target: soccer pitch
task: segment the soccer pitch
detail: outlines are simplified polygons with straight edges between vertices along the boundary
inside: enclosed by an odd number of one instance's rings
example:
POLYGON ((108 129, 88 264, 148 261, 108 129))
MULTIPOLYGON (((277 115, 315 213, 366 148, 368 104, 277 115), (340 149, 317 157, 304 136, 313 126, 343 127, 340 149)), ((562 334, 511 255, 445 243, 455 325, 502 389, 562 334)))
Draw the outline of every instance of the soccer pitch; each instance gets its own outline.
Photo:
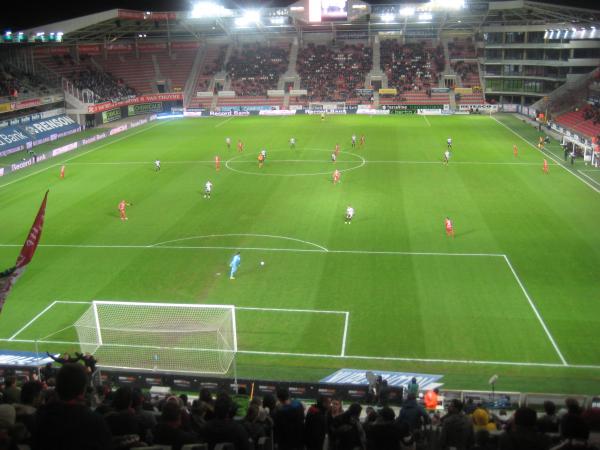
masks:
MULTIPOLYGON (((548 156, 549 175, 541 171, 544 157, 533 145, 538 133, 512 116, 327 116, 221 118, 160 121, 0 179, 0 259, 7 268, 14 260, 46 189, 50 189, 44 234, 35 258, 12 292, 0 318, 0 347, 33 350, 32 340, 70 342, 77 338, 72 325, 92 299, 236 305, 238 348, 237 367, 239 376, 316 380, 341 367, 439 373, 448 388, 484 389, 491 374, 500 374, 498 389, 596 394, 600 383, 600 228, 600 177, 582 164, 568 171, 548 156), (237 250, 243 259, 235 280, 229 280, 228 263, 237 250), (122 198, 132 203, 126 223, 120 222, 117 205, 122 198), (448 136, 454 140, 452 158, 446 167, 441 161, 448 136), (350 135, 366 135, 366 146, 351 148, 350 135), (444 217, 453 219, 456 238, 445 236, 444 217), (343 223, 348 204, 357 210, 351 225, 343 223), (263 145, 268 151, 264 168, 258 168, 257 156, 263 145), (213 182, 212 199, 202 198, 205 181, 213 182), (329 158, 337 142, 342 148, 335 165, 329 158), (335 167, 341 171, 341 183, 334 185, 330 178, 335 167), (242 154, 234 147, 239 137, 246 145, 242 154), (66 163, 66 179, 59 180, 59 166, 66 163), (221 170, 215 171, 214 156, 221 156, 221 170), (297 138, 296 150, 289 149, 289 137, 297 138), (161 172, 154 171, 155 158, 162 162, 161 172), (231 151, 226 148, 225 137, 233 139, 231 151), (513 143, 519 147, 518 157, 513 156, 513 143)), ((75 346, 39 342, 39 351, 75 350, 75 346)))

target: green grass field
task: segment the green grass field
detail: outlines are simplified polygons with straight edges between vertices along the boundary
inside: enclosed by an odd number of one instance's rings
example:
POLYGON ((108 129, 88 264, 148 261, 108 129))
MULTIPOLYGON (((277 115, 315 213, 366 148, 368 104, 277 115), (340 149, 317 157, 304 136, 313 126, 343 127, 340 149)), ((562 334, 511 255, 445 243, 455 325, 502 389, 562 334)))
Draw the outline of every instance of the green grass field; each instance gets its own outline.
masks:
POLYGON ((0 179, 0 263, 8 268, 13 263, 46 189, 50 191, 42 245, 24 276, 18 281, 0 317, 0 348, 33 349, 39 339, 38 350, 75 350, 74 346, 43 343, 47 341, 72 341, 77 338, 72 325, 85 310, 86 304, 56 303, 29 326, 22 328, 52 302, 106 300, 237 305, 238 350, 237 367, 239 376, 315 380, 343 367, 443 374, 448 388, 485 389, 491 374, 500 374, 497 389, 598 394, 600 386, 600 176, 579 161, 573 169, 549 158, 550 174, 542 173, 543 154, 532 146, 538 133, 512 116, 440 116, 328 116, 323 123, 318 116, 162 120, 0 179), (242 261, 236 280, 229 280, 227 266, 235 250, 241 251, 242 261), (449 166, 441 164, 446 138, 452 136, 455 148, 449 166), (117 204, 122 198, 132 202, 126 223, 120 222, 117 204), (244 140, 246 151, 226 150, 225 137, 244 140), (365 147, 351 149, 350 135, 367 135, 365 147), (444 217, 453 218, 456 238, 445 236, 444 217), (257 154, 263 145, 269 150, 265 167, 258 169, 257 154), (345 207, 351 204, 357 212, 351 225, 344 224, 345 207), (201 197, 206 180, 214 184, 211 200, 201 197), (342 171, 341 184, 333 185, 330 178, 335 166, 342 171), (329 159, 336 142, 343 147, 335 165, 329 159), (59 165, 67 164, 66 179, 59 180, 59 165), (215 154, 223 160, 220 172, 214 171, 215 154), (290 136, 297 137, 296 151, 287 147, 290 136), (153 160, 161 159, 162 171, 154 172, 153 160), (519 157, 513 157, 512 144, 519 146, 519 157))

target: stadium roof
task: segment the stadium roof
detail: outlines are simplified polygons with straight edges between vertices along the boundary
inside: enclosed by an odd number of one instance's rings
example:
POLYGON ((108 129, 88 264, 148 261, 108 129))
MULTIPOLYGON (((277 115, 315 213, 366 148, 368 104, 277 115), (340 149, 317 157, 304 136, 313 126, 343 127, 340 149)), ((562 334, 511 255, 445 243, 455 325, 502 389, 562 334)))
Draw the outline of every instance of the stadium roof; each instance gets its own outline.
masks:
POLYGON ((348 0, 347 17, 340 20, 314 21, 314 17, 309 17, 308 0, 301 0, 288 6, 264 8, 258 10, 228 9, 209 2, 200 2, 195 11, 157 12, 115 9, 27 29, 21 31, 28 36, 39 36, 40 41, 45 36, 61 33, 62 41, 66 43, 97 42, 110 42, 143 38, 148 39, 195 40, 205 38, 241 34, 293 34, 311 32, 334 32, 343 38, 346 32, 387 32, 412 36, 436 36, 442 31, 472 32, 499 25, 532 26, 598 27, 600 32, 600 10, 521 0, 498 1, 480 0, 465 0, 463 8, 448 8, 448 5, 458 5, 464 0, 431 0, 426 3, 368 4, 358 0, 348 0))

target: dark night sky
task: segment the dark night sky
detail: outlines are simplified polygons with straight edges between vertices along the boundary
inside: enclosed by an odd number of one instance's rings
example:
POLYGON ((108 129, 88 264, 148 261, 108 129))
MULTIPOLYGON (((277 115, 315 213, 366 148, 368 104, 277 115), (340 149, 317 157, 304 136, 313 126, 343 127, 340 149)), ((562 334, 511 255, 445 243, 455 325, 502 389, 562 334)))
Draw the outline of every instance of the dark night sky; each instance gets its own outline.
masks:
MULTIPOLYGON (((191 0, 110 0, 92 1, 78 0, 80 1, 57 2, 49 1, 37 2, 33 4, 26 2, 13 2, 10 7, 4 9, 0 17, 0 30, 10 29, 14 31, 73 18, 87 14, 118 8, 157 11, 182 11, 191 9, 191 0), (59 4, 63 8, 57 8, 59 4)), ((263 7, 286 6, 295 2, 295 0, 270 0, 266 1, 256 0, 221 0, 228 7, 254 7, 259 6, 263 7)), ((594 5, 597 1, 589 0, 540 0, 545 2, 565 5, 600 9, 600 5, 594 5)), ((377 0, 367 1, 372 4, 404 3, 404 0, 389 1, 377 0)), ((415 3, 423 0, 413 0, 406 3, 415 3)))

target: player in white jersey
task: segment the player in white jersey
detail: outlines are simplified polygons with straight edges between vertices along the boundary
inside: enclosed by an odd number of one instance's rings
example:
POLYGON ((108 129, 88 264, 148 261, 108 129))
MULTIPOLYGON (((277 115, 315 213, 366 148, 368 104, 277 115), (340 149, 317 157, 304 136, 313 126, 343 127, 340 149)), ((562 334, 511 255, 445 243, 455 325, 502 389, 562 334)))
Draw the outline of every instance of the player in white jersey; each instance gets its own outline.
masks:
POLYGON ((451 154, 449 150, 446 150, 444 153, 444 164, 447 165, 451 156, 451 154))
POLYGON ((296 143, 296 141, 294 137, 291 137, 289 143, 290 141, 290 147, 291 149, 295 149, 296 143))
POLYGON ((161 165, 160 160, 157 159, 155 162, 155 171, 160 171, 161 165))
POLYGON ((227 147, 229 150, 231 147, 231 139, 232 138, 228 137, 225 139, 227 147))
POLYGON ((336 161, 336 159, 337 157, 335 152, 334 151, 331 155, 331 159, 334 164, 336 161))
POLYGON ((211 198, 212 184, 209 180, 205 184, 204 196, 202 197, 210 199, 211 198))
POLYGON ((449 137, 447 140, 447 147, 448 149, 452 149, 452 138, 449 137))
POLYGON ((352 142, 352 147, 355 148, 356 146, 356 139, 357 139, 355 134, 353 134, 351 138, 352 142))
POLYGON ((346 214, 345 221, 346 224, 350 224, 355 212, 354 208, 353 207, 349 205, 346 210, 346 214))
POLYGON ((266 160, 267 156, 267 154, 266 149, 263 148, 260 153, 261 153, 262 157, 263 157, 263 161, 266 160))

